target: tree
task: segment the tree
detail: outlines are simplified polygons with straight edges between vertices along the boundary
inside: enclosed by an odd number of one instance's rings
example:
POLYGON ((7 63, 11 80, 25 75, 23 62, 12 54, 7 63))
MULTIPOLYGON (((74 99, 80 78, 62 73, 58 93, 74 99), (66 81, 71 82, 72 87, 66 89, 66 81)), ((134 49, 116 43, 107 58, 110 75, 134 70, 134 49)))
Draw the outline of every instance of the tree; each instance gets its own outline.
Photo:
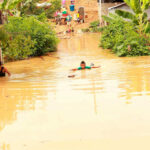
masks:
POLYGON ((9 36, 8 35, 8 34, 2 26, 0 28, 0 59, 1 63, 3 59, 2 58, 2 51, 1 46, 2 48, 2 43, 6 42, 7 41, 9 36))
POLYGON ((120 16, 124 18, 129 19, 136 25, 137 29, 137 31, 140 33, 138 34, 142 34, 149 33, 150 31, 150 24, 148 20, 148 16, 146 12, 146 11, 150 6, 150 0, 124 0, 124 1, 133 11, 133 13, 127 11, 121 10, 116 10, 115 12, 120 16))
POLYGON ((10 12, 13 10, 17 10, 18 7, 22 0, 3 0, 3 3, 0 4, 0 8, 2 16, 5 16, 1 18, 2 20, 2 25, 6 19, 7 21, 7 17, 8 15, 13 16, 13 13, 10 12))

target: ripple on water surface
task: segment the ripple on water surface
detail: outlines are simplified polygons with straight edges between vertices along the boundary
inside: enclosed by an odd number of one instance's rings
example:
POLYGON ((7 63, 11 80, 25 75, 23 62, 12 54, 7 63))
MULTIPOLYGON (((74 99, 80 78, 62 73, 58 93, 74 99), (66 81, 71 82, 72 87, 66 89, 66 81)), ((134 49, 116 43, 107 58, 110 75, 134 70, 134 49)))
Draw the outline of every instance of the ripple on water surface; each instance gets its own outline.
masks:
POLYGON ((149 150, 150 130, 150 67, 150 57, 119 58, 110 53, 108 50, 104 50, 98 47, 100 34, 84 34, 73 38, 61 40, 57 52, 53 53, 49 56, 44 56, 43 59, 39 58, 35 58, 27 60, 9 63, 5 65, 12 74, 12 78, 0 78, 0 85, 0 149, 5 150, 61 150, 108 150, 134 150, 132 149, 141 150, 144 146, 144 150, 149 150), (93 63, 97 66, 101 65, 101 68, 95 69, 72 72, 70 69, 78 67, 82 60, 86 61, 87 65, 93 63), (68 78, 68 75, 74 75, 74 78, 68 78))

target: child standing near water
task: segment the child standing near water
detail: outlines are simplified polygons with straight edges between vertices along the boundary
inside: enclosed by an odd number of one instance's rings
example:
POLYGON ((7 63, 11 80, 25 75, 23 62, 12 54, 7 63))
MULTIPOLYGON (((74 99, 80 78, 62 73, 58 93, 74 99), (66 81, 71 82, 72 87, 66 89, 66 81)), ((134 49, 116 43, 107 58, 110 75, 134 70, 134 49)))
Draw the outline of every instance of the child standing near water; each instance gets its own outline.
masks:
POLYGON ((0 62, 0 77, 5 77, 7 72, 8 76, 11 76, 10 72, 4 67, 3 66, 2 62, 0 62))
POLYGON ((85 61, 81 61, 80 66, 80 67, 73 69, 71 70, 74 71, 81 70, 95 68, 99 68, 101 66, 94 67, 96 66, 86 66, 86 65, 85 61))

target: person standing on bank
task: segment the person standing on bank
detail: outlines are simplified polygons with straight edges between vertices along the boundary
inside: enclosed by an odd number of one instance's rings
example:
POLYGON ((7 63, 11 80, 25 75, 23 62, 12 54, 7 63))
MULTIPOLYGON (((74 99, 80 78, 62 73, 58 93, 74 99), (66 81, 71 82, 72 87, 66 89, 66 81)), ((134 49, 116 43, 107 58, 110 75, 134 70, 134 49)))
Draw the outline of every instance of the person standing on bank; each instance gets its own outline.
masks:
POLYGON ((9 77, 10 76, 11 76, 10 72, 3 66, 2 62, 0 62, 0 77, 5 77, 6 75, 7 73, 9 77))

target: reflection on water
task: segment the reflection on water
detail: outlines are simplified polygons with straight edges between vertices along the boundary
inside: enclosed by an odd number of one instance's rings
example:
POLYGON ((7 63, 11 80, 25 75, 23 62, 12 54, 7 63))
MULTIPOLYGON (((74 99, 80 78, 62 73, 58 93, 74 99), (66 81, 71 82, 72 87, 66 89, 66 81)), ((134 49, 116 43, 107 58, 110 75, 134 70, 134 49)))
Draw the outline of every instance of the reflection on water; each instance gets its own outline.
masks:
POLYGON ((8 144, 2 144, 1 146, 0 144, 0 149, 5 150, 10 150, 10 145, 8 144))
POLYGON ((70 39, 62 39, 59 45, 58 52, 54 53, 50 56, 45 56, 44 59, 39 58, 35 58, 28 60, 9 63, 6 65, 13 74, 11 78, 0 78, 0 149, 5 150, 47 150, 51 149, 56 150, 85 150, 108 150, 112 149, 117 150, 133 149, 140 150, 146 145, 146 150, 150 149, 149 143, 150 137, 150 109, 149 111, 150 103, 149 99, 150 97, 150 67, 150 57, 118 58, 106 50, 105 51, 98 47, 99 39, 100 35, 96 34, 86 34, 76 36, 70 39), (96 69, 73 72, 70 71, 71 68, 76 68, 82 60, 86 61, 89 66, 93 62, 96 66, 101 65, 101 69, 96 69), (75 78, 69 78, 67 77, 75 73, 75 78))

